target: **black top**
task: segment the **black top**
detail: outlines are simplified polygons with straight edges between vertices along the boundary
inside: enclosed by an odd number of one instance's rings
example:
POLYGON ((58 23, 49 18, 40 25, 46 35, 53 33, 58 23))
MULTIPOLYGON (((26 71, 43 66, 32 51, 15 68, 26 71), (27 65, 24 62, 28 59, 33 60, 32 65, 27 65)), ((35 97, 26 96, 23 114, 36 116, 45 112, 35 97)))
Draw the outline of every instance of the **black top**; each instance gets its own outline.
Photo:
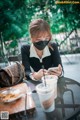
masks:
POLYGON ((51 45, 51 47, 48 48, 50 49, 49 50, 51 54, 50 56, 47 56, 41 60, 44 62, 42 63, 41 63, 39 59, 35 57, 30 57, 30 45, 24 45, 21 47, 22 61, 23 66, 24 65, 26 73, 27 78, 29 78, 29 74, 31 73, 30 66, 34 69, 35 73, 36 72, 42 68, 42 65, 43 64, 45 69, 47 69, 51 67, 57 67, 60 63, 62 66, 60 55, 56 44, 54 43, 52 44, 51 45), (54 49, 51 49, 52 46, 52 48, 54 49))

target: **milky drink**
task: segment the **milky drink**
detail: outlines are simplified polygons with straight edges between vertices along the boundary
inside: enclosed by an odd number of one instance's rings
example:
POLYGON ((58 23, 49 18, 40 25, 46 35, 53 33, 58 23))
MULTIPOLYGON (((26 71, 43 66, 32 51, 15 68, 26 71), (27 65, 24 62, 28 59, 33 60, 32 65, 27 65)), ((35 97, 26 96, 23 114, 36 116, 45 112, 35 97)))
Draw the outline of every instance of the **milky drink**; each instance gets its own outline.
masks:
POLYGON ((54 97, 55 96, 54 98, 58 97, 57 96, 57 85, 58 77, 55 75, 45 75, 45 79, 43 75, 42 80, 43 84, 44 82, 44 78, 45 80, 47 85, 50 85, 54 90, 54 95, 55 93, 54 97))
POLYGON ((55 108, 55 104, 54 95, 54 91, 51 86, 50 88, 50 85, 46 85, 46 88, 42 82, 40 85, 39 83, 36 87, 37 92, 39 97, 40 102, 44 112, 50 112, 54 110, 55 108))

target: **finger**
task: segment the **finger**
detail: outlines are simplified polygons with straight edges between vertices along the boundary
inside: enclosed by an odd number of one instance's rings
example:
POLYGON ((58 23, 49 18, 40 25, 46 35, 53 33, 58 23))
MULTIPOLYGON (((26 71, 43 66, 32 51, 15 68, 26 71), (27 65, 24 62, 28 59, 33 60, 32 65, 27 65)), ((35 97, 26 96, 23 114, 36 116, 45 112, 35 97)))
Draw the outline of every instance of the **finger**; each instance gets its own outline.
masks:
POLYGON ((53 70, 49 72, 58 72, 59 70, 60 69, 55 69, 53 70))
POLYGON ((44 69, 43 70, 44 72, 48 72, 48 70, 44 69))
POLYGON ((49 74, 57 74, 57 72, 49 72, 49 74))
POLYGON ((62 70, 62 66, 59 64, 58 66, 59 70, 62 70))
POLYGON ((58 76, 58 74, 51 72, 53 73, 49 73, 49 75, 54 75, 58 76))
POLYGON ((49 75, 49 73, 47 72, 43 73, 46 75, 49 75))
POLYGON ((58 72, 50 72, 49 74, 53 75, 57 75, 57 76, 61 75, 61 71, 56 71, 58 72))

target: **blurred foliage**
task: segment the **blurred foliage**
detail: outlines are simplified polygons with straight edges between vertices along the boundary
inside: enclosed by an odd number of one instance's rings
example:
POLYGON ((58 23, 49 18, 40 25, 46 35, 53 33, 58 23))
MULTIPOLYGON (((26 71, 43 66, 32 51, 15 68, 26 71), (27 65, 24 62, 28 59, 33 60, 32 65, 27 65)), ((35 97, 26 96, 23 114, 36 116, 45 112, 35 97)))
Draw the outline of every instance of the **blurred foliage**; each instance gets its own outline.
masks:
MULTIPOLYGON (((50 25, 52 33, 56 33, 70 31, 73 29, 75 29, 80 28, 80 4, 55 4, 55 2, 56 0, 22 0, 0 0, 0 33, 2 34, 3 38, 3 40, 2 39, 0 34, 0 41, 2 40, 1 44, 3 41, 4 43, 6 46, 6 41, 9 41, 14 40, 8 45, 11 49, 12 48, 18 45, 17 44, 19 38, 29 36, 29 32, 28 31, 31 20, 38 18, 42 18, 46 20, 47 20, 50 25)), ((6 47, 7 49, 7 46, 6 47)))

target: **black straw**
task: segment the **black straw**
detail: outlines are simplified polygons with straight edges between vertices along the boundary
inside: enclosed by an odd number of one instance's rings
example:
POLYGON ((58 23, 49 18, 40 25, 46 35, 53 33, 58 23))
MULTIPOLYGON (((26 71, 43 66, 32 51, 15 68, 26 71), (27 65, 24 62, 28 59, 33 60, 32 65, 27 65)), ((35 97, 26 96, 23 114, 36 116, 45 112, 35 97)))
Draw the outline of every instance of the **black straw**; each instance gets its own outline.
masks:
POLYGON ((43 72, 44 82, 45 88, 46 86, 46 80, 44 70, 44 65, 42 65, 43 72))
POLYGON ((27 100, 27 92, 25 95, 25 109, 24 114, 26 117, 26 112, 27 100))

